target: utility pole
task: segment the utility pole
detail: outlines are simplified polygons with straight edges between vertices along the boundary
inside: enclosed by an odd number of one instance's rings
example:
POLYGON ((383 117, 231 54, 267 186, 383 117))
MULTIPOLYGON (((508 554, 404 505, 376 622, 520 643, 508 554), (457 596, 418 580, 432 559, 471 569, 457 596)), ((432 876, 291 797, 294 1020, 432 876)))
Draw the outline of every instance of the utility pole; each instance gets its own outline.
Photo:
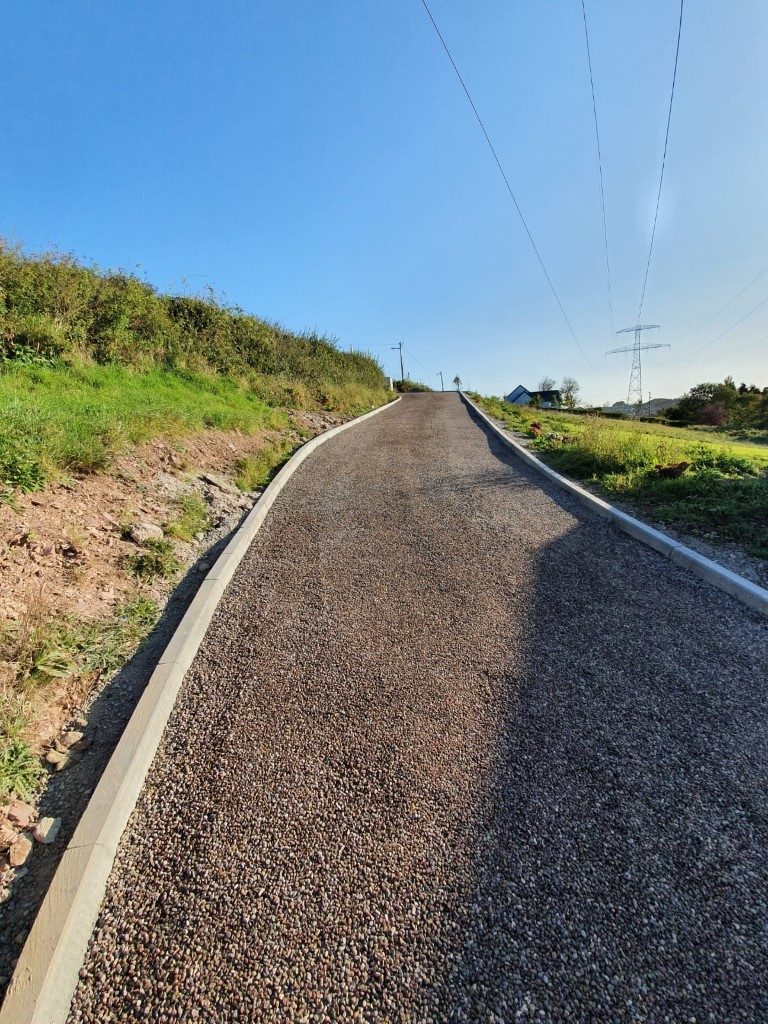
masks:
POLYGON ((438 371, 441 381, 441 391, 445 392, 444 391, 443 373, 442 371, 438 371))
POLYGON ((643 405, 641 352, 652 349, 671 348, 668 344, 651 343, 645 344, 641 343, 642 332, 646 330, 660 329, 660 325, 637 325, 619 330, 615 334, 634 332, 635 338, 634 345, 610 350, 605 354, 626 353, 632 353, 632 364, 629 382, 627 404, 635 407, 635 416, 640 417, 643 405))
POLYGON ((391 346, 392 350, 399 350, 401 373, 401 381, 405 379, 404 369, 403 364, 403 355, 402 353, 403 345, 401 341, 398 345, 391 346))

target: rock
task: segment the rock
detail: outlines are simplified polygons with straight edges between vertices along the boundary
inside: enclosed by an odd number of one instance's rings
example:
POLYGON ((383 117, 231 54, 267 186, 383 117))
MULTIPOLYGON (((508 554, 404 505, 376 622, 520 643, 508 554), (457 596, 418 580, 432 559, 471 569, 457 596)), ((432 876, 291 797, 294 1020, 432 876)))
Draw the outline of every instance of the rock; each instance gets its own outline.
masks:
POLYGON ((0 851, 5 851, 16 841, 17 833, 9 824, 4 822, 0 826, 0 851))
POLYGON ((12 867, 21 867, 26 861, 33 848, 33 842, 31 837, 25 832, 14 842, 9 851, 9 862, 12 867))
POLYGON ((12 800, 8 806, 6 811, 9 821, 22 828, 26 828, 35 817, 35 809, 30 805, 20 800, 12 800))
POLYGON ((219 474, 213 473, 204 473, 199 478, 204 482, 215 487, 226 494, 239 496, 241 492, 235 485, 219 474))
POLYGON ((52 748, 46 755, 45 761, 54 767, 55 772, 59 772, 76 763, 80 760, 79 756, 71 751, 62 751, 52 748))
POLYGON ((19 932, 14 938, 14 942, 18 945, 23 945, 28 935, 28 931, 26 929, 19 932))
POLYGON ((43 844, 49 844, 55 841, 61 828, 61 818, 45 817, 40 819, 34 829, 33 833, 34 839, 43 844))
POLYGON ((74 746, 84 739, 84 732, 77 730, 69 730, 62 734, 60 741, 63 747, 67 749, 74 746))
POLYGON ((163 530, 157 525, 143 520, 132 525, 129 531, 129 538, 138 544, 143 544, 152 540, 157 541, 163 539, 163 530))

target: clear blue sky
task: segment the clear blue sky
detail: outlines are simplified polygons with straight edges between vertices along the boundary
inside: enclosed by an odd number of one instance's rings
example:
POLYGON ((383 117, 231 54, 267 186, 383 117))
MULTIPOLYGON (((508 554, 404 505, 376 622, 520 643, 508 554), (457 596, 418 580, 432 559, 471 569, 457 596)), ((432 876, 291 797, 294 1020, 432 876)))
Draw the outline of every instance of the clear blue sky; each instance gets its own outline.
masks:
MULTIPOLYGON (((613 342, 608 319, 593 128, 579 0, 432 0, 433 11, 473 93, 593 370, 589 368, 567 332, 473 117, 419 0, 260 0, 119 0, 57 3, 28 0, 0 11, 3 96, 0 112, 0 232, 33 250, 54 246, 106 267, 137 268, 161 289, 196 290, 209 283, 248 310, 296 329, 315 328, 379 355, 390 372, 397 367, 389 346, 402 338, 413 377, 439 370, 485 392, 500 393, 521 382, 533 387, 543 373, 577 376, 585 398, 599 402, 625 398, 628 366, 624 356, 603 357, 613 342)), ((675 347, 648 359, 646 385, 656 395, 675 395, 701 379, 735 378, 768 383, 768 303, 704 353, 685 359, 768 296, 768 273, 711 324, 695 329, 768 264, 768 4, 763 0, 688 0, 664 191, 644 314, 675 347)), ((677 23, 677 0, 587 0, 602 139, 616 328, 634 322, 655 199, 677 23)))

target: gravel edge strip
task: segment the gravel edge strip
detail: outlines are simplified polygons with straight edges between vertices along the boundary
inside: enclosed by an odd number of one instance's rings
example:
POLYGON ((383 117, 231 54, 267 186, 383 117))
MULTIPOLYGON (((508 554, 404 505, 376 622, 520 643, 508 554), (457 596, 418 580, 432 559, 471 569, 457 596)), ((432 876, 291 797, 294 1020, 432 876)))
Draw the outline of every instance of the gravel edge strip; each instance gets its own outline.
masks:
POLYGON ((624 532, 650 547, 707 582, 724 591, 764 615, 768 617, 768 591, 726 568, 616 508, 550 468, 496 425, 463 391, 460 396, 474 414, 519 457, 528 464, 569 492, 585 505, 602 517, 612 522, 624 532))
POLYGON ((87 946, 97 917, 120 839, 135 805, 187 671, 198 650, 225 589, 278 496, 300 465, 318 446, 343 431, 398 404, 400 398, 315 437, 300 448, 278 472, 204 580, 160 660, 108 764, 59 865, 24 946, 0 1012, 0 1024, 65 1024, 87 946))

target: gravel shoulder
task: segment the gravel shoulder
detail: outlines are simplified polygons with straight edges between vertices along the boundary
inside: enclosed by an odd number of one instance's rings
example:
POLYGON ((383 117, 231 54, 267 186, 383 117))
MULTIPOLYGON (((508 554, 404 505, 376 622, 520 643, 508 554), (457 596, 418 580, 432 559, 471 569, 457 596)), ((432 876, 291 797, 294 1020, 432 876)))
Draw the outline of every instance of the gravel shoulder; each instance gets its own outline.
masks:
POLYGON ((597 518, 527 469, 473 420, 456 395, 415 395, 321 447, 287 485, 231 583, 188 675, 119 852, 70 1015, 70 1023, 115 1021, 414 1022, 753 1022, 768 1019, 768 718, 764 697, 768 666, 768 623, 597 518))

